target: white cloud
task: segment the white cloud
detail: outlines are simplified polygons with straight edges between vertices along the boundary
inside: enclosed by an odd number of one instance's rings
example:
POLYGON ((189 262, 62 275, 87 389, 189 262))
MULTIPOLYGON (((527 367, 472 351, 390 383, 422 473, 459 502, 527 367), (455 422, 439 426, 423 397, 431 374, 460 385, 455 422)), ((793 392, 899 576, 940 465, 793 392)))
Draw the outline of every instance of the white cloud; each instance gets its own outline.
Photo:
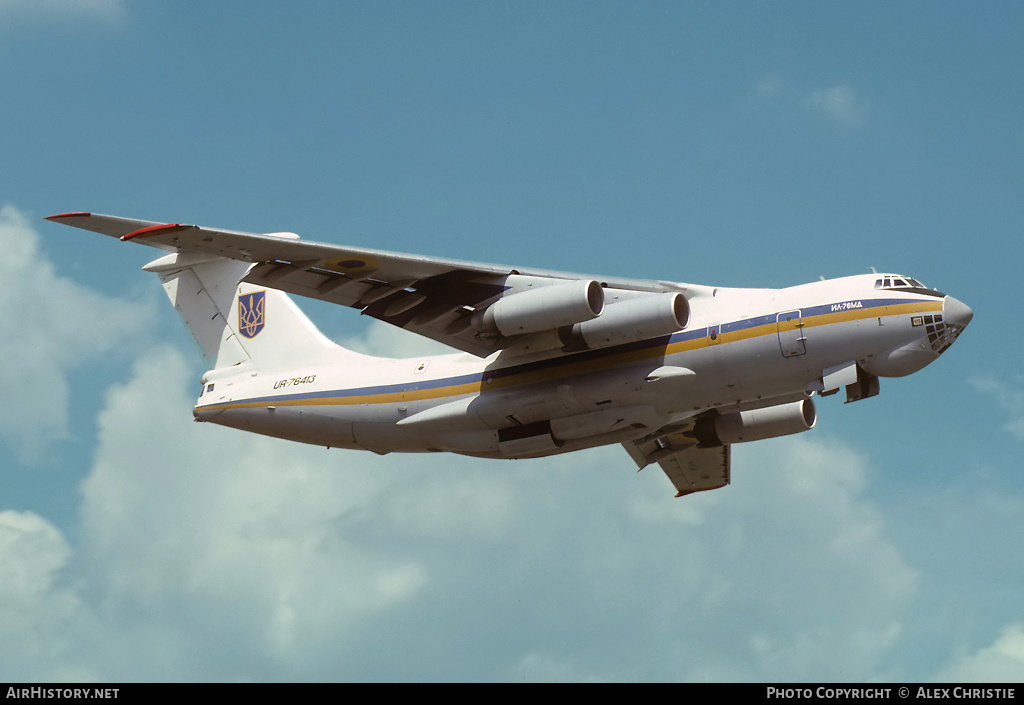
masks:
POLYGON ((24 214, 9 205, 0 209, 0 248, 5 254, 0 260, 0 372, 0 386, 6 399, 18 401, 0 406, 0 438, 16 450, 23 460, 31 460, 50 442, 66 433, 68 402, 67 372, 82 363, 124 346, 143 326, 147 309, 143 304, 107 297, 56 274, 53 266, 39 251, 39 236, 24 214))
POLYGON ((542 683, 563 683, 567 682, 582 683, 608 682, 614 680, 623 680, 619 678, 610 678, 608 673, 594 674, 581 670, 578 665, 563 659, 539 653, 528 653, 509 669, 506 680, 511 681, 542 683))
POLYGON ((849 130, 859 128, 865 124, 870 114, 870 107, 866 99, 853 87, 841 83, 811 91, 808 91, 785 78, 777 76, 769 76, 760 80, 753 88, 758 101, 764 107, 778 107, 791 108, 797 106, 816 115, 830 123, 849 130))
POLYGON ((991 645, 961 656, 944 669, 932 680, 936 682, 971 683, 989 682, 994 683, 1019 683, 1024 681, 1024 623, 1008 624, 991 645))
POLYGON ((40 517, 30 512, 1 511, 0 516, 0 565, 5 566, 3 580, 0 584, 0 608, 5 614, 0 624, 8 625, 28 608, 32 608, 51 587, 54 575, 64 564, 70 553, 70 549, 57 529, 40 517))
POLYGON ((843 84, 839 84, 813 91, 803 101, 804 107, 826 118, 833 123, 849 128, 860 127, 865 121, 868 114, 868 106, 865 100, 850 86, 843 84))
POLYGON ((74 592, 61 584, 59 578, 73 552, 57 528, 33 512, 0 511, 0 565, 2 569, 0 580, 0 663, 4 664, 0 669, 8 678, 28 681, 57 677, 78 680, 95 680, 87 670, 65 667, 69 652, 75 648, 76 623, 80 618, 82 606, 74 592))

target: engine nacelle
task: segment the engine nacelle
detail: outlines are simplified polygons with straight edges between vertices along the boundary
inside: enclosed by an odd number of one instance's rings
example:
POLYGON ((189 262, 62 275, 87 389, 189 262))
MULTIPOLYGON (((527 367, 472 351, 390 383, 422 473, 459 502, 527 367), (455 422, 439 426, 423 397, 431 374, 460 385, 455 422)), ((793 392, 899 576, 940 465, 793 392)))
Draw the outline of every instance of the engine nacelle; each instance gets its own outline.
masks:
POLYGON ((687 325, 690 313, 687 301, 681 293, 645 295, 608 305, 600 317, 563 328, 558 332, 566 350, 580 350, 602 348, 670 334, 683 329, 687 325))
POLYGON ((706 416, 698 420, 694 428, 694 434, 701 447, 713 447, 734 443, 754 441, 806 431, 813 427, 816 421, 816 411, 811 398, 790 403, 751 410, 706 416))
POLYGON ((604 308, 604 290, 594 279, 541 287, 503 297, 483 311, 473 315, 473 325, 480 331, 492 333, 496 332, 506 336, 519 335, 554 329, 593 319, 601 315, 604 308))

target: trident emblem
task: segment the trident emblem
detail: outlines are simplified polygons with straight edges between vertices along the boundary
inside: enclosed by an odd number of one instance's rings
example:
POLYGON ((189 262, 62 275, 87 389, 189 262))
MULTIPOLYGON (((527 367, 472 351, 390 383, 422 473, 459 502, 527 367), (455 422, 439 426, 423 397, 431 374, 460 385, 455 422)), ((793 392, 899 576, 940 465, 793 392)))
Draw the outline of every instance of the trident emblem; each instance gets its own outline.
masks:
POLYGON ((249 339, 253 338, 265 328, 265 291, 260 291, 238 296, 239 305, 238 318, 239 331, 241 335, 249 339))

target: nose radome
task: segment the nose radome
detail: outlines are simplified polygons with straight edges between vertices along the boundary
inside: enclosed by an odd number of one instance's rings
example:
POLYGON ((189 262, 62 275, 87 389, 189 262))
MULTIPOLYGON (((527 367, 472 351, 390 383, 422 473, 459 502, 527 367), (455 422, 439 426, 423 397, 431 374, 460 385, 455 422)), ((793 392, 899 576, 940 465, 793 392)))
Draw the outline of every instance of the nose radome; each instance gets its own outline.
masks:
POLYGON ((973 319, 973 312, 970 308, 960 301, 951 296, 947 295, 944 299, 943 306, 943 317, 948 326, 950 324, 963 328, 973 319))

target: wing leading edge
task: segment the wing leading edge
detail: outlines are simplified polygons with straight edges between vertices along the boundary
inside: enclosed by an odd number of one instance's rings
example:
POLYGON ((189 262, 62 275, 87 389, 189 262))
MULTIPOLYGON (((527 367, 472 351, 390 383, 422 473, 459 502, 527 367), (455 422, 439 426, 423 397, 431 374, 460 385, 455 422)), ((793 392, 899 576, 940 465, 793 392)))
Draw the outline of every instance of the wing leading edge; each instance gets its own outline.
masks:
MULTIPOLYGON (((570 281, 588 279, 582 275, 403 254, 368 248, 347 247, 302 240, 292 233, 258 234, 208 228, 180 223, 162 223, 80 212, 49 216, 48 220, 169 251, 197 252, 253 263, 243 281, 358 309, 364 314, 433 339, 460 350, 484 357, 513 344, 518 337, 482 332, 472 325, 472 316, 531 279, 570 281)), ((682 285, 659 281, 600 278, 601 287, 655 293, 685 290, 682 285)))

